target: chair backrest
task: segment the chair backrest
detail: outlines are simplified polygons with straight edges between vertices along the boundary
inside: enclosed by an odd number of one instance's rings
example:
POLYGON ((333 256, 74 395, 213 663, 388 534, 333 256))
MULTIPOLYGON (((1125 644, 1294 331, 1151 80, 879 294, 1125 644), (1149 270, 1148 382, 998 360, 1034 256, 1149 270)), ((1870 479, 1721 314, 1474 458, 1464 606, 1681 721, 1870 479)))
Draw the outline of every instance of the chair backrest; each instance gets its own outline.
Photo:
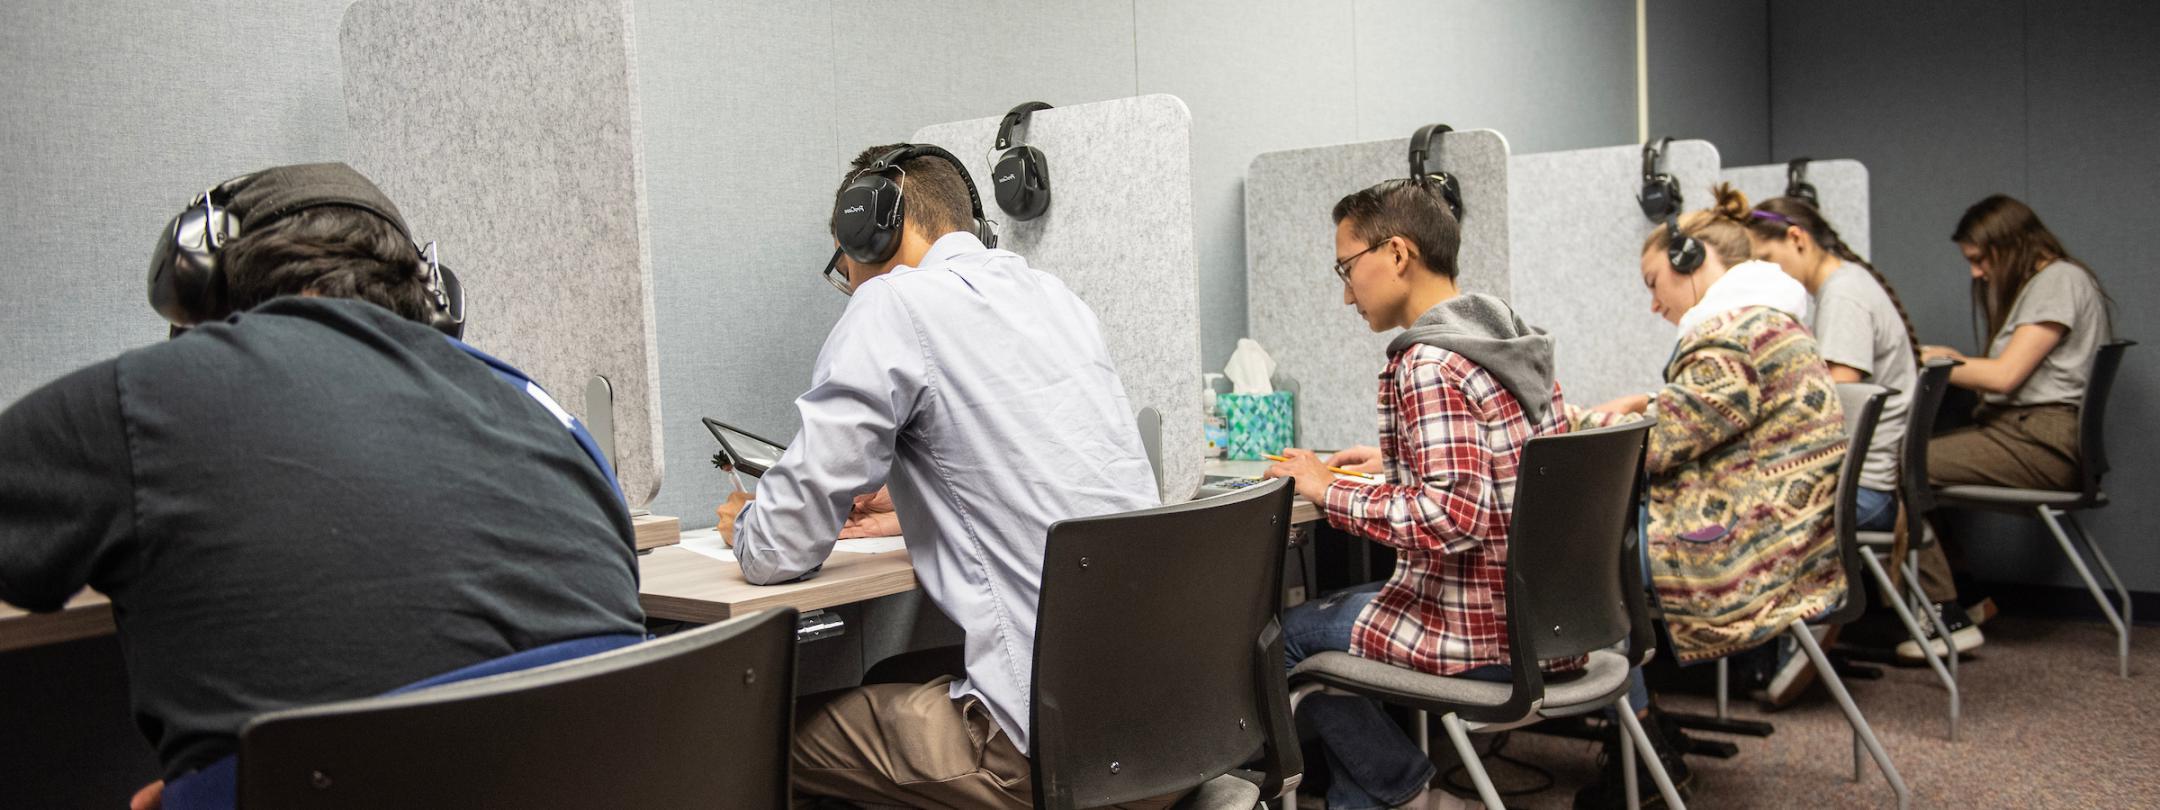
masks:
POLYGON ((1265 755, 1265 795, 1302 772, 1295 732, 1291 726, 1279 619, 1282 577, 1292 495, 1287 480, 1278 479, 1231 494, 1122 514, 1059 521, 1048 530, 1034 653, 1030 743, 1036 808, 1096 807, 1145 799, 1194 787, 1265 755))
MULTIPOLYGON (((1935 500, 1928 474, 1928 450, 1936 417, 1942 405, 1952 371, 1961 361, 1944 358, 1930 361, 1920 366, 1916 388, 1909 403, 1906 429, 1900 454, 1900 474, 1899 494, 1908 523, 1916 529, 1922 525, 1922 519, 1934 510, 1935 500)), ((1933 542, 1928 532, 1912 531, 1912 544, 1917 547, 1933 542)))
POLYGON ((1628 541, 1636 526, 1644 449, 1651 419, 1621 425, 1533 438, 1524 445, 1519 463, 1508 548, 1506 605, 1514 688, 1509 701, 1498 707, 1457 712, 1468 721, 1511 722, 1525 716, 1545 694, 1538 661, 1574 657, 1611 646, 1624 639, 1642 642, 1631 649, 1647 649, 1649 638, 1634 639, 1636 627, 1648 627, 1637 551, 1628 541))
POLYGON ((1846 597, 1840 607, 1813 620, 1819 623, 1844 624, 1858 618, 1868 608, 1861 573, 1864 564, 1860 558, 1864 552, 1858 541, 1858 493, 1867 450, 1871 445, 1886 400, 1895 391, 1882 386, 1866 383, 1840 383, 1837 388, 1843 409, 1848 440, 1845 454, 1840 466, 1834 505, 1834 524, 1843 573, 1847 581, 1846 597))
POLYGON ((2099 496, 2101 479, 2109 469, 2104 440, 2105 414, 2114 379, 2124 352, 2134 341, 2118 340, 2102 345, 2096 352, 2080 411, 2079 430, 2080 473, 2084 500, 2091 501, 2099 496))
POLYGON ((449 808, 490 807, 551 808, 708 806, 779 807, 786 805, 795 654, 795 610, 766 612, 567 662, 418 691, 269 713, 248 722, 239 736, 239 808, 449 808))

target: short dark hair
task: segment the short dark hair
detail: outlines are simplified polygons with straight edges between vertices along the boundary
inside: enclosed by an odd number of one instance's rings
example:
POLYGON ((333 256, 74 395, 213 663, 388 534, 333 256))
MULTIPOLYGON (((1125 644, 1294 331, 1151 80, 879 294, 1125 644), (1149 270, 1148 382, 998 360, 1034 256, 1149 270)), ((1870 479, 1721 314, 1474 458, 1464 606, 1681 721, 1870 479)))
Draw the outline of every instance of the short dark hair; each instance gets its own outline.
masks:
POLYGON ((308 209, 245 232, 221 251, 228 281, 230 301, 235 311, 247 310, 276 297, 310 292, 324 297, 358 299, 379 305, 409 320, 428 322, 432 312, 426 291, 425 268, 414 245, 397 227, 368 212, 347 206, 324 206, 308 209))
POLYGON ((1438 187, 1430 182, 1410 179, 1396 179, 1380 183, 1342 198, 1333 208, 1333 220, 1337 225, 1349 220, 1354 235, 1369 244, 1377 244, 1391 237, 1403 236, 1426 267, 1447 278, 1455 278, 1459 271, 1457 258, 1461 237, 1459 223, 1449 209, 1438 187))
MULTIPOLYGON (((903 222, 912 223, 932 240, 955 231, 974 233, 974 214, 970 194, 957 166, 941 158, 932 156, 919 156, 900 162, 898 179, 903 191, 903 222)), ((853 179, 880 158, 908 144, 890 144, 866 148, 854 160, 835 193, 835 200, 853 179)), ((828 224, 836 231, 836 222, 828 224)))

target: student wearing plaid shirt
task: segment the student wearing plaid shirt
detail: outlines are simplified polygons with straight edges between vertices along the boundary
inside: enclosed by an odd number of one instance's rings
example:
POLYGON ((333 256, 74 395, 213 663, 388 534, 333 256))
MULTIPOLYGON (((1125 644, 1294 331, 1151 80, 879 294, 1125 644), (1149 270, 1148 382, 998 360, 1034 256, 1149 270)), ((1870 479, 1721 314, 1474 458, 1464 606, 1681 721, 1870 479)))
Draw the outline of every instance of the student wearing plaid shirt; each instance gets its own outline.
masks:
MULTIPOLYGON (((1349 195, 1335 205, 1337 272, 1345 284, 1344 299, 1377 331, 1405 328, 1388 346, 1388 364, 1379 379, 1379 446, 1347 449, 1323 461, 1307 450, 1292 449, 1267 475, 1294 479, 1298 493, 1319 505, 1331 525, 1397 550, 1399 563, 1390 581, 1351 589, 1290 609, 1284 620, 1288 665, 1328 649, 1432 674, 1509 681, 1505 594, 1506 546, 1521 448, 1531 438, 1568 429, 1552 369, 1552 340, 1527 326, 1498 297, 1461 293, 1456 283, 1459 227, 1436 187, 1419 180, 1395 180, 1349 195), (1385 483, 1359 483, 1334 477, 1328 465, 1384 475, 1385 483)), ((1417 802, 1436 773, 1428 757, 1368 698, 1315 695, 1300 710, 1320 733, 1330 774, 1327 806, 1344 810, 1402 806, 1417 802)))

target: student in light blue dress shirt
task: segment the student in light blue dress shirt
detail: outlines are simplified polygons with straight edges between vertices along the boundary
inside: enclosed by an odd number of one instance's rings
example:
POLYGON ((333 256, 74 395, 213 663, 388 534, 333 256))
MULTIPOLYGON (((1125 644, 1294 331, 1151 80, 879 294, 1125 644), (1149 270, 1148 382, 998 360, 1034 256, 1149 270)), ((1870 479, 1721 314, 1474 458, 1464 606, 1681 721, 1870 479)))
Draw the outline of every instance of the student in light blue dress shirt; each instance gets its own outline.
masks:
POLYGON ((833 212, 837 250, 827 277, 853 296, 817 358, 810 389, 797 400, 802 429, 751 496, 738 492, 719 508, 720 530, 730 536, 746 580, 767 585, 815 575, 846 526, 852 535, 887 519, 870 500, 885 489, 923 592, 965 631, 965 678, 863 687, 802 713, 793 758, 797 792, 872 804, 923 806, 1025 806, 1031 794, 1027 757, 1034 630, 1047 528, 1057 520, 1147 508, 1160 502, 1130 403, 1108 354, 1095 313, 1056 278, 1011 252, 985 247, 980 203, 962 167, 941 149, 896 145, 866 149, 844 181, 833 212))

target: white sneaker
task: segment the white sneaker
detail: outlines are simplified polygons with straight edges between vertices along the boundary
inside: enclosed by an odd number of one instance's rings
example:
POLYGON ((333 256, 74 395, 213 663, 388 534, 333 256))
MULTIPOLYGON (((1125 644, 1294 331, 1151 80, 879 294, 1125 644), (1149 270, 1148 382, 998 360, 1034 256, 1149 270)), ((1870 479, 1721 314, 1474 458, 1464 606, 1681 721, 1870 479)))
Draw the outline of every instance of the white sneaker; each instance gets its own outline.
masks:
MULTIPOLYGON (((1938 603, 1931 607, 1942 618, 1950 631, 1950 637, 1961 655, 1984 645, 1984 636, 1964 610, 1956 606, 1938 603)), ((1914 641, 1908 640, 1897 645, 1896 654, 1903 661, 1916 663, 1924 660, 1920 646, 1914 641)), ((1932 623, 1927 623, 1922 626, 1928 629, 1929 642, 1936 657, 1948 657, 1949 649, 1939 637, 1932 623)))

